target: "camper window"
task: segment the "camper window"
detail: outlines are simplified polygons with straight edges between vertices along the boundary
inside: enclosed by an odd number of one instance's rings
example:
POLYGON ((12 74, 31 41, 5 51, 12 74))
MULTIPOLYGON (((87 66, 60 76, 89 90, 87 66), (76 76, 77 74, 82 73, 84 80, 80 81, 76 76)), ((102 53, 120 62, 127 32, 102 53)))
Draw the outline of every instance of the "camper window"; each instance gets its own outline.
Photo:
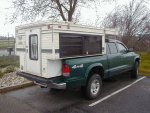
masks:
POLYGON ((102 38, 101 36, 87 35, 71 34, 60 34, 60 55, 61 59, 62 57, 66 57, 79 56, 86 55, 97 54, 101 54, 102 50, 102 38))
POLYGON ((28 55, 30 55, 30 59, 33 60, 38 60, 38 37, 35 33, 34 35, 30 35, 29 38, 29 42, 30 46, 29 44, 29 50, 30 54, 28 55))
POLYGON ((102 41, 101 36, 85 36, 84 41, 83 40, 84 44, 83 43, 84 50, 83 49, 84 53, 89 54, 96 54, 101 53, 101 49, 102 43, 101 39, 102 41))

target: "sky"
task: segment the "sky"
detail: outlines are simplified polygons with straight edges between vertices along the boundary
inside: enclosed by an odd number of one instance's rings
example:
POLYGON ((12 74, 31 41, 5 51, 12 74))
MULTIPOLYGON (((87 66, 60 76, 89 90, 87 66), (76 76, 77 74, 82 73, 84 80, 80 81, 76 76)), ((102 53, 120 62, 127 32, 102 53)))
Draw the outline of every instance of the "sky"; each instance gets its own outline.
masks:
POLYGON ((11 6, 11 0, 0 0, 0 17, 1 15, 0 19, 1 17, 0 22, 0 35, 2 35, 7 36, 8 34, 8 32, 11 36, 15 34, 14 32, 15 32, 14 28, 16 28, 14 26, 16 25, 14 24, 9 24, 5 23, 8 22, 6 20, 8 12, 9 13, 8 9, 5 9, 11 6))
MULTIPOLYGON (((93 24, 94 24, 96 19, 97 19, 97 14, 100 21, 103 20, 103 19, 107 14, 113 10, 114 10, 115 6, 117 6, 117 4, 122 5, 126 3, 128 3, 129 0, 117 0, 119 1, 115 0, 118 2, 111 2, 109 3, 105 2, 101 3, 101 5, 96 9, 98 9, 96 14, 96 12, 95 8, 82 8, 81 11, 80 22, 84 23, 93 24)), ((12 24, 8 23, 7 19, 5 18, 9 18, 9 16, 12 11, 7 8, 11 7, 12 3, 13 0, 0 0, 0 17, 1 15, 0 24, 0 36, 8 36, 9 33, 9 36, 14 36, 15 34, 15 26, 22 24, 20 23, 14 23, 12 24)))

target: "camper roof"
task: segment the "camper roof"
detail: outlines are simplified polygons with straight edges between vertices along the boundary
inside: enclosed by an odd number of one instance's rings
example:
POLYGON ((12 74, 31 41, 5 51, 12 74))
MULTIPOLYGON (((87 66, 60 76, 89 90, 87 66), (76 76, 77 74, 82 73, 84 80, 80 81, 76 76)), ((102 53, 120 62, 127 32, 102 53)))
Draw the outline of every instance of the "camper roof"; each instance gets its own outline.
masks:
POLYGON ((64 22, 59 22, 45 21, 39 21, 31 23, 18 26, 16 26, 16 30, 27 29, 33 28, 36 27, 47 26, 51 25, 56 26, 54 25, 62 26, 77 27, 84 29, 84 28, 88 29, 86 28, 93 30, 91 29, 99 30, 99 32, 103 31, 103 32, 107 31, 105 32, 109 32, 113 35, 117 35, 118 33, 116 29, 109 28, 105 28, 104 30, 104 28, 89 26, 77 24, 75 24, 71 22, 67 22, 63 21, 64 22))

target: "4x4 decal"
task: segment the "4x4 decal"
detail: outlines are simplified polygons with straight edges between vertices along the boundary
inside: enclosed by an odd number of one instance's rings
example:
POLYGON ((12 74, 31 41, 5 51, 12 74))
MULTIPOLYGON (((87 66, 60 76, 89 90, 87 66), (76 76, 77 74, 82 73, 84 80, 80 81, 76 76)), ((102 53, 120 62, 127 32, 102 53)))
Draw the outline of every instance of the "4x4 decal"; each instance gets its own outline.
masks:
POLYGON ((85 67, 82 65, 84 64, 79 64, 81 65, 76 65, 72 66, 72 69, 81 68, 85 67))

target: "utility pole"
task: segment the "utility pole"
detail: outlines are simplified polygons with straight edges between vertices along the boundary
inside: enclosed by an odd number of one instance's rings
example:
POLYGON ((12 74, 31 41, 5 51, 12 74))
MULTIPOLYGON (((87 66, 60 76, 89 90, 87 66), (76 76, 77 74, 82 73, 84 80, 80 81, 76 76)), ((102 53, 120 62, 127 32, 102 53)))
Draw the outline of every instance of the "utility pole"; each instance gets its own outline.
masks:
POLYGON ((9 39, 9 32, 8 35, 8 48, 10 46, 9 39))
POLYGON ((9 53, 9 57, 11 54, 12 48, 10 46, 10 41, 9 32, 8 34, 8 45, 7 49, 9 53))

